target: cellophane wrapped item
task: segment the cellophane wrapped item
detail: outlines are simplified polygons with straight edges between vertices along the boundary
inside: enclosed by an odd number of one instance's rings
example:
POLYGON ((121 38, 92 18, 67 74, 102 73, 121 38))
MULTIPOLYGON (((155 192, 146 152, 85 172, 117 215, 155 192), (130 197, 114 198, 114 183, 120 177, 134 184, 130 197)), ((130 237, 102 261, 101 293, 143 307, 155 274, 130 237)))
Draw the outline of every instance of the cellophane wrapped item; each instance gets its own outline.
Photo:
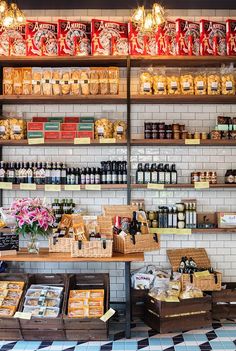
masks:
POLYGON ((107 119, 105 118, 101 118, 103 119, 96 120, 95 123, 95 139, 98 140, 104 138, 112 138, 113 136, 113 123, 107 119))
POLYGON ((207 83, 207 91, 208 95, 220 95, 221 93, 221 79, 220 72, 219 70, 215 70, 211 69, 213 70, 208 70, 207 83))
POLYGON ((53 68, 52 71, 52 93, 54 96, 58 96, 61 95, 61 69, 59 68, 53 68))
POLYGON ((22 95, 31 95, 32 93, 32 68, 30 67, 25 67, 23 68, 22 69, 22 95))
POLYGON ((1 119, 0 122, 0 139, 4 140, 8 140, 10 138, 10 134, 9 121, 8 119, 1 119))
POLYGON ((139 81, 139 91, 140 95, 152 95, 153 79, 152 72, 145 70, 147 71, 142 71, 140 72, 139 81))
POLYGON ((114 122, 113 127, 113 137, 117 140, 126 140, 127 126, 126 122, 119 120, 118 120, 114 122))
POLYGON ((187 284, 185 288, 180 294, 180 299, 185 299, 198 298, 202 298, 203 296, 203 292, 199 288, 193 287, 195 286, 191 284, 187 284))
POLYGON ((22 69, 20 68, 14 68, 13 73, 13 95, 22 95, 22 69))
POLYGON ((13 95, 13 73, 14 69, 10 67, 4 67, 3 70, 3 94, 6 95, 13 95))
POLYGON ((100 92, 99 74, 99 70, 96 68, 90 68, 90 72, 89 77, 90 75, 89 82, 89 90, 91 95, 98 95, 100 92))
POLYGON ((49 96, 53 95, 52 94, 52 72, 51 68, 43 68, 42 71, 42 79, 41 83, 42 87, 42 95, 49 96))
POLYGON ((34 67, 36 68, 32 68, 32 94, 37 96, 40 95, 41 95, 41 86, 42 76, 42 72, 41 68, 34 67))
POLYGON ((109 72, 109 91, 111 95, 117 95, 119 92, 119 68, 117 67, 109 67, 108 74, 109 72))
POLYGON ((186 95, 193 95, 194 93, 194 78, 192 72, 187 70, 182 70, 180 77, 180 80, 181 94, 186 95))
POLYGON ((81 95, 81 86, 80 79, 81 73, 79 69, 77 68, 72 68, 71 71, 71 95, 81 95))
POLYGON ((80 78, 81 90, 82 95, 89 95, 90 92, 89 87, 89 70, 87 69, 83 69, 85 70, 81 70, 80 74, 80 78))
POLYGON ((178 69, 174 70, 173 69, 169 69, 166 74, 167 76, 167 86, 168 94, 171 95, 177 95, 181 93, 180 78, 179 70, 178 69))
POLYGON ((167 78, 165 72, 165 67, 163 67, 156 70, 154 70, 153 77, 153 89, 154 95, 167 95, 167 78))
POLYGON ((62 95, 70 95, 71 91, 71 69, 69 68, 62 68, 61 71, 61 91, 62 95))
POLYGON ((109 93, 109 73, 108 68, 100 68, 99 71, 99 77, 100 87, 100 91, 101 95, 108 95, 109 93))
POLYGON ((222 95, 235 95, 235 75, 233 63, 228 66, 222 65, 221 70, 221 89, 222 95))
POLYGON ((206 95, 207 93, 207 75, 206 71, 202 68, 195 72, 194 79, 194 83, 195 95, 206 95))
POLYGON ((10 118, 9 121, 10 139, 13 140, 21 140, 25 138, 26 134, 26 124, 25 120, 21 119, 14 118, 10 118))

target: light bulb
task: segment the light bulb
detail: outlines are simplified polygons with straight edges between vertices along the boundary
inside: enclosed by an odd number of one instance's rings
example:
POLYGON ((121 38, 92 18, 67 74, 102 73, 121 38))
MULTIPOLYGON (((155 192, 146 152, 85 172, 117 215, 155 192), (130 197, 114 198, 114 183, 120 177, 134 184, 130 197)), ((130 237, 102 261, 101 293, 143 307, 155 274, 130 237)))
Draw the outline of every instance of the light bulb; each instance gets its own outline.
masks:
POLYGON ((6 1, 0 1, 0 13, 2 14, 6 11, 8 6, 7 5, 6 1))
POLYGON ((142 23, 144 18, 144 6, 139 6, 134 12, 134 13, 132 17, 132 22, 138 23, 142 23))
POLYGON ((10 7, 13 11, 16 11, 18 8, 16 3, 12 3, 11 2, 10 7))
POLYGON ((16 22, 19 24, 24 24, 26 20, 24 13, 19 9, 17 9, 15 17, 16 17, 16 22))
POLYGON ((14 12, 10 9, 9 8, 6 12, 5 16, 3 18, 2 22, 4 27, 8 28, 14 25, 14 12))
POLYGON ((151 13, 148 13, 145 18, 144 20, 143 29, 143 30, 149 32, 147 31, 152 31, 153 29, 154 24, 154 20, 153 17, 151 13))

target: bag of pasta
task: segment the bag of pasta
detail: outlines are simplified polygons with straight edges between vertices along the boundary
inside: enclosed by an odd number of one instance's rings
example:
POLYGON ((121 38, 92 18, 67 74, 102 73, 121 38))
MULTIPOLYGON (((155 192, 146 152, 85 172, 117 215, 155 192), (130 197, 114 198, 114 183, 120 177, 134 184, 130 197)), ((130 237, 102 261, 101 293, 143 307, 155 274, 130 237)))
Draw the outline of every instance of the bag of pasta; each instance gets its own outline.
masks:
POLYGON ((52 93, 54 96, 58 96, 61 95, 61 69, 59 68, 53 68, 52 71, 52 93))
POLYGON ((153 87, 154 95, 167 95, 167 80, 165 72, 165 68, 161 68, 156 72, 154 72, 153 79, 153 87))
POLYGON ((9 121, 10 139, 13 140, 21 140, 25 138, 26 130, 26 124, 24 120, 22 119, 10 118, 9 121))
POLYGON ((32 93, 32 69, 30 66, 29 68, 25 67, 26 68, 22 68, 22 94, 25 95, 31 95, 32 93))
POLYGON ((227 67, 224 65, 222 65, 221 70, 221 87, 222 95, 235 95, 235 83, 234 68, 232 62, 229 67, 227 67))
POLYGON ((35 95, 41 95, 41 88, 42 72, 41 68, 32 68, 32 94, 35 95))
POLYGON ((208 95, 220 95, 221 93, 221 81, 220 72, 216 70, 212 70, 208 73, 207 82, 207 89, 208 95))
POLYGON ((80 70, 77 68, 73 68, 71 72, 71 95, 81 95, 81 91, 80 78, 80 70))
POLYGON ((66 68, 64 68, 63 70, 62 68, 61 81, 61 89, 62 95, 69 95, 71 91, 71 70, 66 68))
POLYGON ((4 120, 0 120, 0 139, 4 140, 8 140, 10 135, 9 124, 9 120, 7 119, 2 119, 4 120))
POLYGON ((147 71, 143 71, 145 72, 141 72, 139 77, 140 85, 139 84, 140 89, 139 91, 141 95, 152 95, 153 78, 151 73, 147 71))
POLYGON ((90 79, 89 90, 91 95, 98 95, 100 90, 99 87, 99 72, 97 68, 90 68, 90 79))
POLYGON ((100 91, 101 95, 105 95, 109 94, 109 73, 108 68, 99 68, 99 75, 100 91))
POLYGON ((126 140, 127 126, 125 122, 120 120, 118 120, 114 122, 113 127, 113 138, 115 138, 117 140, 126 140))
POLYGON ((202 70, 195 73, 194 81, 195 95, 206 95, 207 91, 207 78, 206 71, 205 73, 203 69, 202 70))
POLYGON ((22 69, 20 68, 14 68, 13 75, 13 95, 22 95, 22 69))
POLYGON ((186 95, 193 95, 194 93, 194 81, 193 74, 190 72, 186 70, 182 70, 180 78, 181 94, 186 95))
POLYGON ((113 126, 112 122, 105 118, 101 119, 100 119, 95 122, 95 139, 98 140, 104 138, 112 138, 113 134, 113 126))
POLYGON ((117 95, 119 92, 119 68, 117 67, 109 67, 109 91, 111 95, 117 95))
POLYGON ((87 70, 82 70, 80 74, 81 91, 82 95, 89 95, 90 91, 89 93, 89 71, 87 70))
POLYGON ((42 73, 42 94, 46 96, 51 96, 52 94, 52 72, 51 68, 43 68, 42 73))
POLYGON ((180 83, 180 79, 179 70, 173 70, 171 69, 167 71, 167 86, 168 94, 171 95, 177 95, 181 93, 180 83))
POLYGON ((13 68, 9 67, 4 67, 3 70, 3 94, 6 95, 13 95, 13 68))

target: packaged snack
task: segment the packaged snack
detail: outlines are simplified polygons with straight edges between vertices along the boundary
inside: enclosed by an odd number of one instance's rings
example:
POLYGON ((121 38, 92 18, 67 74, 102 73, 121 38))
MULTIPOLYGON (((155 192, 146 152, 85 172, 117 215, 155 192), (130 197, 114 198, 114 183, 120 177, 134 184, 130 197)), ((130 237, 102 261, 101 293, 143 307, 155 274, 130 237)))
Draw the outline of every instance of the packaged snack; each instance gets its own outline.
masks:
POLYGON ((99 71, 99 75, 100 91, 101 95, 105 95, 109 94, 109 73, 107 68, 100 68, 99 71))
POLYGON ((43 68, 42 71, 42 79, 41 83, 42 89, 42 95, 49 96, 53 95, 52 94, 52 72, 50 68, 43 68))
POLYGON ((99 72, 97 68, 90 68, 89 86, 90 94, 93 95, 98 95, 99 93, 99 72))
POLYGON ((10 298, 4 298, 0 299, 0 306, 3 307, 14 307, 16 308, 18 306, 19 300, 20 299, 10 298))
POLYGON ((10 138, 12 140, 21 140, 25 138, 26 126, 25 121, 22 119, 11 118, 10 120, 9 118, 9 122, 10 138))
POLYGON ((145 273, 135 273, 137 274, 133 274, 131 280, 132 278, 132 285, 134 289, 142 290, 145 289, 150 289, 152 283, 154 279, 154 275, 145 273))
POLYGON ((3 27, 3 25, 0 29, 0 55, 9 56, 25 56, 26 54, 26 50, 25 29, 25 25, 24 25, 15 28, 11 28, 9 29, 3 27))
POLYGON ((221 89, 222 95, 235 95, 235 77, 233 64, 232 64, 228 67, 222 65, 221 70, 221 89))
POLYGON ((125 23, 115 22, 102 20, 92 19, 91 26, 92 38, 91 49, 92 55, 112 55, 114 51, 116 55, 128 55, 128 25, 125 23))
POLYGON ((104 309, 103 306, 98 307, 96 306, 89 306, 88 315, 88 317, 92 317, 92 318, 96 317, 97 318, 101 317, 104 313, 104 309))
POLYGON ((3 70, 3 94, 6 95, 13 95, 13 68, 9 67, 4 67, 3 70))
POLYGON ((129 51, 131 55, 156 55, 157 53, 156 36, 156 32, 150 32, 143 34, 138 27, 138 26, 133 23, 129 22, 128 26, 129 26, 128 34, 129 36, 129 51))
POLYGON ((101 298, 88 299, 85 303, 89 305, 87 306, 94 307, 103 307, 104 301, 103 297, 99 297, 101 298))
POLYGON ((24 284, 24 282, 12 281, 12 282, 10 281, 6 283, 8 284, 7 287, 9 289, 13 289, 17 290, 25 288, 24 287, 25 282, 24 284))
POLYGON ((14 68, 13 73, 13 95, 22 95, 22 69, 20 68, 14 68))
POLYGON ((209 74, 208 72, 207 81, 207 91, 208 95, 220 95, 221 91, 221 80, 220 73, 217 71, 212 70, 209 74))
POLYGON ((176 43, 177 55, 193 55, 198 56, 199 54, 199 41, 200 33, 199 24, 197 23, 181 19, 177 19, 176 22, 176 43))
POLYGON ((109 91, 111 95, 117 95, 119 92, 119 71, 118 67, 109 67, 108 74, 109 72, 109 91))
POLYGON ((89 294, 90 299, 99 298, 103 298, 104 296, 104 290, 102 289, 98 289, 94 290, 90 290, 90 296, 89 294))
POLYGON ((54 308, 47 307, 45 310, 44 315, 44 317, 49 318, 56 318, 58 316, 60 311, 59 308, 54 307, 54 308))
POLYGON ((180 94, 181 90, 180 86, 180 82, 179 71, 176 71, 171 70, 167 71, 167 86, 168 94, 171 95, 175 95, 180 94))
POLYGON ((62 68, 61 79, 61 89, 62 95, 69 95, 71 91, 71 70, 66 68, 64 68, 63 70, 62 68))
POLYGON ((146 71, 141 73, 139 78, 140 82, 140 94, 143 95, 152 95, 152 91, 153 79, 152 74, 146 71))
POLYGON ((87 70, 82 70, 80 73, 80 77, 81 91, 82 95, 89 95, 89 71, 87 70))
POLYGON ((125 122, 123 121, 117 120, 113 125, 113 138, 116 138, 116 140, 126 140, 127 126, 125 122))
POLYGON ((176 26, 175 22, 167 21, 162 25, 158 26, 158 30, 156 36, 157 55, 175 55, 176 53, 176 26))
POLYGON ((41 95, 41 86, 42 74, 42 70, 39 68, 32 68, 32 94, 35 95, 41 95))
POLYGON ((186 95, 193 95, 194 93, 194 79, 192 74, 187 72, 184 72, 184 70, 180 77, 180 80, 181 94, 186 95), (183 74, 184 73, 186 74, 183 74))
POLYGON ((98 140, 101 138, 112 138, 113 134, 113 126, 112 122, 107 119, 103 118, 104 119, 100 119, 95 122, 95 139, 98 140))
POLYGON ((236 20, 231 19, 227 19, 226 22, 226 39, 227 55, 236 55, 236 20))
POLYGON ((70 298, 68 302, 68 308, 71 309, 79 309, 79 308, 84 306, 85 302, 86 301, 88 300, 78 299, 70 298))
POLYGON ((89 298, 89 291, 87 290, 70 290, 70 295, 69 293, 70 300, 71 298, 82 299, 89 298))
POLYGON ((187 286, 186 284, 185 290, 180 293, 180 299, 199 298, 202 298, 203 296, 203 292, 198 288, 197 288, 190 284, 188 284, 187 286))
POLYGON ((7 293, 6 298, 19 299, 20 299, 22 294, 22 290, 20 290, 8 289, 7 293))
POLYGON ((200 54, 204 56, 207 55, 225 55, 226 53, 226 25, 222 23, 214 22, 207 20, 202 19, 201 21, 200 19, 200 54))
POLYGON ((52 81, 51 79, 52 87, 52 94, 56 96, 62 95, 61 94, 61 69, 59 68, 53 68, 52 71, 52 81))
POLYGON ((46 22, 35 21, 27 21, 26 26, 26 31, 27 53, 28 56, 39 56, 43 55, 48 56, 57 55, 57 24, 46 22))
POLYGON ((79 307, 81 308, 75 308, 71 309, 73 308, 68 309, 68 317, 73 318, 81 318, 86 317, 88 313, 88 309, 84 307, 79 307))
POLYGON ((0 296, 1 298, 6 297, 8 293, 8 289, 6 287, 2 287, 1 289, 0 287, 0 296))
POLYGON ((11 306, 12 307, 8 306, 10 307, 0 307, 0 316, 3 317, 8 317, 13 316, 13 315, 15 311, 15 307, 11 306))
POLYGON ((31 313, 33 317, 35 317, 40 318, 38 317, 47 318, 55 318, 59 315, 60 311, 59 308, 39 307, 34 307, 24 306, 24 308, 23 312, 31 313))
POLYGON ((207 77, 206 73, 202 70, 198 72, 195 75, 194 79, 194 83, 195 95, 206 95, 207 91, 207 77))
POLYGON ((72 68, 71 73, 71 95, 81 95, 81 91, 80 78, 80 70, 76 68, 72 68))
POLYGON ((76 21, 63 20, 59 19, 58 22, 58 45, 59 55, 78 55, 76 56, 89 55, 90 53, 90 40, 91 36, 90 29, 90 24, 76 21))
POLYGON ((30 66, 29 68, 25 67, 23 68, 22 69, 22 94, 25 95, 31 95, 32 93, 32 69, 30 66))
POLYGON ((165 73, 165 69, 163 68, 155 72, 154 71, 153 78, 153 87, 154 95, 167 95, 167 79, 165 73))
POLYGON ((7 140, 9 139, 10 135, 9 125, 9 121, 7 119, 5 120, 0 120, 0 139, 7 140))
POLYGON ((8 283, 9 285, 8 281, 0 281, 0 289, 8 289, 8 283))

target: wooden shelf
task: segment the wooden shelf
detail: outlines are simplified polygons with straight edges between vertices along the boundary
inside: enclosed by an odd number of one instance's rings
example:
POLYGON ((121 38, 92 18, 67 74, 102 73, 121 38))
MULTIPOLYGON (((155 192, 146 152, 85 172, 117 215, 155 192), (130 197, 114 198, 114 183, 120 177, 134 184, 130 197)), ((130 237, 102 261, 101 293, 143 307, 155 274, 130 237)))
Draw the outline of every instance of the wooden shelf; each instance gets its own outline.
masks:
POLYGON ((171 228, 150 228, 150 233, 156 233, 162 235, 182 235, 201 234, 224 234, 236 233, 236 228, 228 229, 217 228, 211 229, 191 229, 183 228, 185 229, 171 228))
POLYGON ((235 104, 236 102, 236 95, 229 96, 227 95, 214 95, 216 96, 204 95, 200 96, 196 95, 131 95, 131 103, 134 104, 235 104))
MULTIPOLYGON (((80 186, 80 190, 75 190, 71 189, 69 190, 65 190, 65 185, 61 185, 61 191, 75 191, 86 190, 91 191, 110 190, 126 190, 127 188, 127 184, 101 184, 100 186, 101 188, 97 190, 90 189, 86 189, 86 185, 77 185, 80 186)), ((28 189, 21 189, 19 184, 13 184, 12 186, 12 190, 29 191, 45 191, 45 185, 36 185, 36 190, 28 189)), ((26 184, 27 186, 27 183, 23 183, 26 184)), ((10 190, 8 189, 7 189, 8 191, 10 190)))
POLYGON ((127 145, 127 142, 123 141, 116 141, 116 143, 100 143, 96 140, 91 140, 90 144, 74 144, 73 140, 69 139, 45 140, 44 144, 35 144, 29 145, 27 139, 21 140, 2 140, 1 138, 0 142, 0 146, 22 146, 37 147, 46 146, 44 147, 53 146, 70 146, 79 147, 83 146, 87 147, 98 146, 123 146, 127 145))
POLYGON ((131 145, 138 146, 185 146, 187 147, 192 146, 196 147, 203 146, 236 146, 236 140, 231 139, 229 140, 222 140, 224 139, 218 140, 209 139, 205 140, 200 139, 200 144, 193 144, 193 145, 185 143, 185 139, 181 139, 177 140, 173 139, 132 139, 131 144, 131 145))
MULTIPOLYGON (((191 188, 189 189, 195 189, 194 186, 194 184, 180 183, 182 184, 163 184, 165 190, 179 190, 191 188)), ((231 188, 235 188, 236 190, 236 184, 229 184, 219 183, 217 184, 211 184, 209 185, 209 189, 226 188, 226 189, 231 188)), ((131 185, 132 189, 147 189, 148 184, 133 184, 131 185)), ((149 189, 147 190, 152 190, 159 191, 163 190, 163 189, 149 189)), ((200 190, 208 190, 207 188, 199 189, 200 190)))
POLYGON ((29 254, 26 249, 20 250, 17 255, 4 256, 4 261, 31 262, 85 262, 83 261, 90 262, 144 262, 144 253, 127 254, 117 253, 113 253, 113 257, 95 258, 79 258, 71 257, 70 253, 49 253, 48 248, 41 248, 39 254, 29 254))
POLYGON ((125 95, 99 95, 77 96, 68 95, 60 96, 40 96, 26 95, 28 96, 20 95, 14 95, 10 96, 0 95, 0 104, 126 104, 127 100, 125 95))

